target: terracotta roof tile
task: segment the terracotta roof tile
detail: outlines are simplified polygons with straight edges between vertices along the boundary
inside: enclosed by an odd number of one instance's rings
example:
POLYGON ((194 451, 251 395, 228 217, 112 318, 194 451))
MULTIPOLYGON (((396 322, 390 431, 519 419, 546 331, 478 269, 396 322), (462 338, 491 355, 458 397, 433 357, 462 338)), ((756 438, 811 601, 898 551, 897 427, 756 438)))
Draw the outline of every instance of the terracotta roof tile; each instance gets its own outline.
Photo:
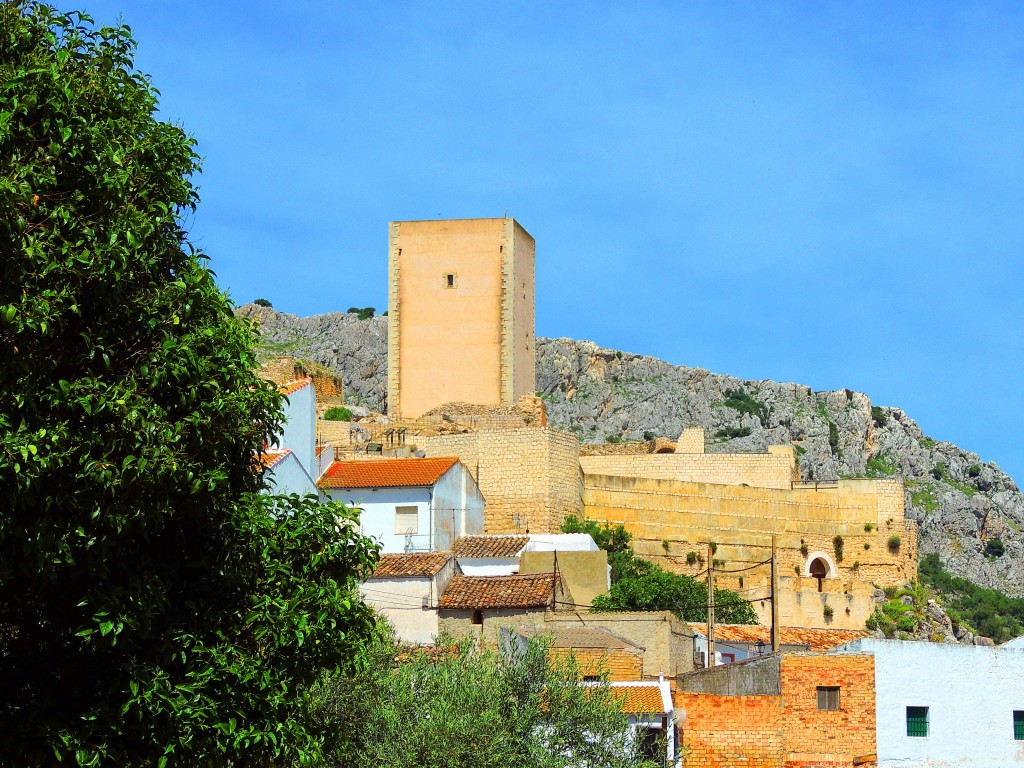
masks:
POLYGON ((334 461, 316 484, 322 489, 339 488, 410 487, 431 486, 459 460, 456 456, 442 458, 411 458, 341 461, 334 461))
POLYGON ((453 558, 452 554, 447 552, 434 552, 430 553, 391 553, 382 555, 375 570, 369 578, 374 579, 414 577, 432 577, 442 570, 453 558))
POLYGON ((639 684, 626 684, 622 685, 613 685, 611 689, 612 694, 616 696, 625 696, 622 711, 627 714, 658 713, 666 711, 660 687, 656 684, 643 685, 639 684))
POLYGON ((456 557, 475 558, 486 558, 491 557, 508 558, 517 556, 523 549, 529 541, 529 536, 523 535, 477 535, 473 536, 463 536, 454 544, 453 551, 456 557))
POLYGON ((553 604, 555 585, 555 573, 505 576, 488 576, 474 577, 458 575, 454 576, 448 587, 444 592, 439 603, 439 608, 470 608, 474 609, 493 608, 539 607, 553 604))
MULTIPOLYGON (((868 636, 866 631, 858 630, 848 630, 815 628, 781 627, 779 632, 781 645, 808 646, 810 650, 821 651, 830 649, 851 641, 868 636)), ((758 625, 715 624, 715 641, 747 643, 755 643, 759 640, 770 644, 770 627, 758 625)), ((690 622, 689 626, 695 631, 705 636, 707 629, 706 624, 690 622)))
POLYGON ((260 463, 264 470, 271 469, 281 461, 289 454, 292 453, 291 449, 286 449, 282 450, 265 450, 260 458, 260 463))
POLYGON ((308 385, 312 384, 312 379, 308 377, 291 381, 279 385, 279 390, 282 395, 288 396, 294 393, 308 385))

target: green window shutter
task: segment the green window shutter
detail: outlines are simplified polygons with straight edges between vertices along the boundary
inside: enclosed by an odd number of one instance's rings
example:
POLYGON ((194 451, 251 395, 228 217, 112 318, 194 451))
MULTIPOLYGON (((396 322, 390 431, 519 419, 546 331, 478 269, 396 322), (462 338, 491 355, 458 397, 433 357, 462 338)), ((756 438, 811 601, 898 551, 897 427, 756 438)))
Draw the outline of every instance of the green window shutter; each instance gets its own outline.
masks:
POLYGON ((907 706, 906 711, 907 737, 927 737, 929 734, 928 722, 929 716, 929 707, 915 707, 907 706))
POLYGON ((1015 740, 1024 740, 1024 710, 1015 710, 1013 713, 1013 731, 1015 740))

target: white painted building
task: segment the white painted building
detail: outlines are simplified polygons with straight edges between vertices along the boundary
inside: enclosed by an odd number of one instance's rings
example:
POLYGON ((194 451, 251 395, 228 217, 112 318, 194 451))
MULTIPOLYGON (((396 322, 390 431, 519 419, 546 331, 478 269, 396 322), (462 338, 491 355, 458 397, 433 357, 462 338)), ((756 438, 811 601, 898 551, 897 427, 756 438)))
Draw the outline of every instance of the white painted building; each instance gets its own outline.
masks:
POLYGON ((359 588, 363 599, 387 620, 394 629, 398 638, 405 642, 419 644, 431 644, 438 633, 438 605, 442 593, 459 569, 451 553, 407 553, 384 554, 370 578, 359 588))
POLYGON ((473 576, 490 576, 511 575, 519 572, 521 554, 528 552, 596 552, 600 549, 588 533, 572 534, 506 534, 467 536, 456 543, 453 550, 464 573, 473 576))
POLYGON ((451 549, 455 541, 462 536, 482 533, 484 528, 484 499, 468 469, 455 457, 334 461, 316 484, 330 498, 360 510, 361 531, 364 535, 380 540, 383 553, 416 552, 433 552, 451 549))
POLYGON ((263 465, 267 482, 273 493, 284 495, 292 494, 305 495, 309 494, 320 495, 315 482, 310 476, 302 465, 296 453, 290 449, 271 450, 264 453, 263 460, 263 465))
POLYGON ((276 447, 291 450, 309 477, 315 480, 319 473, 316 458, 316 403, 315 390, 311 378, 305 378, 281 385, 280 390, 285 397, 284 409, 284 421, 281 434, 276 447))
POLYGON ((840 647, 833 652, 864 652, 874 654, 878 768, 936 768, 948 766, 1007 766, 1024 764, 1024 649, 863 638, 840 647))

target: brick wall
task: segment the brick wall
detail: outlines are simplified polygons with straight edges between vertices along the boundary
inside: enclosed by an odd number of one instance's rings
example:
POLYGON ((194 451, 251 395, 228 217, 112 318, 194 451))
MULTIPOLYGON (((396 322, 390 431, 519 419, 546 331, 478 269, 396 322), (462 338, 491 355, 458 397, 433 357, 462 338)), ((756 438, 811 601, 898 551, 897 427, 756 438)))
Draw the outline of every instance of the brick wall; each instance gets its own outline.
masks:
POLYGON ((682 742, 686 753, 682 764, 687 768, 784 768, 781 698, 772 696, 733 696, 686 693, 677 690, 674 695, 675 709, 685 711, 685 720, 682 730, 682 742))
MULTIPOLYGON (((753 766, 757 768, 823 768, 874 765, 875 733, 874 659, 871 655, 855 654, 826 656, 815 654, 785 654, 782 658, 779 686, 782 695, 739 695, 688 692, 683 681, 673 697, 676 707, 685 711, 683 742, 688 751, 683 764, 688 768, 731 768, 735 766, 753 766), (840 707, 837 711, 817 710, 817 686, 835 686, 840 688, 840 707)), ((718 686, 724 690, 728 684, 720 681, 718 686)))
POLYGON ((875 689, 874 684, 874 659, 872 655, 852 654, 821 655, 801 654, 787 654, 783 656, 782 673, 783 728, 786 753, 786 768, 818 766, 850 766, 855 757, 873 755, 876 751, 875 689), (817 709, 817 686, 839 687, 839 710, 823 711, 817 709))
POLYGON ((610 681, 634 681, 643 679, 643 659, 642 652, 637 650, 582 648, 551 648, 548 655, 554 658, 573 656, 580 666, 581 674, 585 676, 606 673, 610 681))
POLYGON ((486 500, 485 517, 485 533, 555 533, 560 531, 561 523, 568 514, 581 515, 583 482, 578 459, 578 440, 574 435, 545 427, 528 427, 520 429, 482 430, 473 433, 431 436, 423 439, 423 448, 427 456, 458 456, 470 470, 486 500))

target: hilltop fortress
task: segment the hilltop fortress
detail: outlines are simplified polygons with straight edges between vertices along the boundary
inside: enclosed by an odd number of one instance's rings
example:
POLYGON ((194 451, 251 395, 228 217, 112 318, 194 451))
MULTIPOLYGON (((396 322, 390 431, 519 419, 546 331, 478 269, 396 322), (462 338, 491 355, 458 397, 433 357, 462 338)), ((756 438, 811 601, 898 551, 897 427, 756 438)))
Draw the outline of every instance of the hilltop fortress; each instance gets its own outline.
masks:
POLYGON ((392 222, 389 233, 388 435, 381 454, 456 457, 468 468, 485 499, 484 529, 487 534, 556 534, 568 514, 624 526, 633 535, 636 552, 676 572, 699 575, 714 567, 716 586, 735 590, 751 602, 764 624, 771 615, 768 560, 774 536, 778 554, 780 620, 787 626, 863 628, 878 588, 906 584, 917 572, 917 530, 905 516, 903 482, 899 479, 844 479, 813 483, 800 482, 796 454, 791 446, 771 446, 766 453, 708 453, 702 428, 649 441, 583 446, 576 435, 547 426, 543 403, 534 396, 534 239, 514 219, 392 222))

